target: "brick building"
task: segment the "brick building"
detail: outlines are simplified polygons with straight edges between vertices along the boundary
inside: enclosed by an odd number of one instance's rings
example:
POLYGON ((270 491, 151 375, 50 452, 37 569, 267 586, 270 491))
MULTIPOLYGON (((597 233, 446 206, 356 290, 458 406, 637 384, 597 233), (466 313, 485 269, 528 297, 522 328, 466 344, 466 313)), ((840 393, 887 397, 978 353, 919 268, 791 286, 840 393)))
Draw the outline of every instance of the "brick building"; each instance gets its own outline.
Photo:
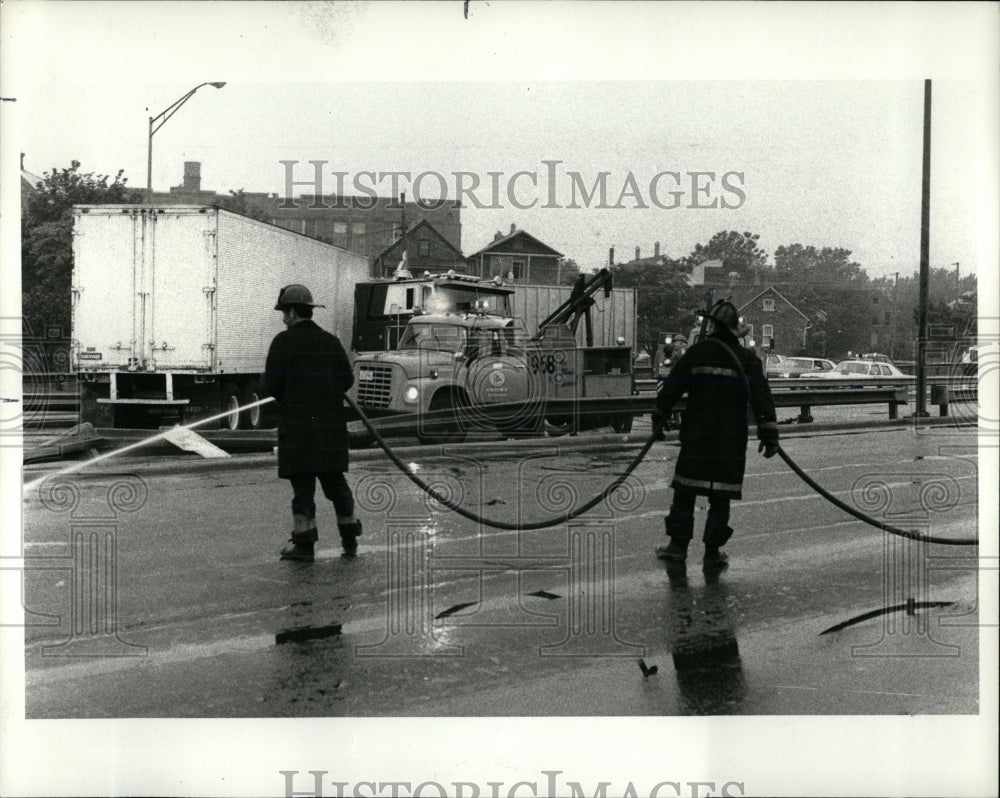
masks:
MULTIPOLYGON (((365 196, 303 195, 289 199, 276 194, 244 192, 240 195, 251 206, 259 210, 268 222, 305 235, 322 239, 373 259, 402 237, 404 218, 404 204, 395 198, 365 196)), ((461 251, 461 204, 451 200, 442 202, 405 202, 405 220, 408 227, 425 220, 431 223, 435 231, 457 250, 461 251)), ((201 185, 201 163, 185 161, 183 182, 165 192, 153 192, 151 202, 167 204, 213 204, 232 199, 231 195, 203 189, 201 185)))
MULTIPOLYGON (((807 346, 807 332, 811 320, 772 285, 734 293, 732 300, 745 322, 751 329, 750 337, 756 340, 758 349, 789 355, 796 354, 807 346)), ((722 298, 719 291, 716 298, 722 298)))

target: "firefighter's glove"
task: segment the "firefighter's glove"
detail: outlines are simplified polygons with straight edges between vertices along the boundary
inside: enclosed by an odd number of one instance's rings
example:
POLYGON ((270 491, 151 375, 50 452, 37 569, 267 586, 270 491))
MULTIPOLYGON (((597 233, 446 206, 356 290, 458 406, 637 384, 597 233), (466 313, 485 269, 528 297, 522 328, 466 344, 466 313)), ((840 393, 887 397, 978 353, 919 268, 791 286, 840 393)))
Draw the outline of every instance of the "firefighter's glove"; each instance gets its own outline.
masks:
POLYGON ((761 441, 758 447, 758 453, 762 452, 765 458, 771 458, 777 453, 779 446, 776 441, 767 442, 761 441))

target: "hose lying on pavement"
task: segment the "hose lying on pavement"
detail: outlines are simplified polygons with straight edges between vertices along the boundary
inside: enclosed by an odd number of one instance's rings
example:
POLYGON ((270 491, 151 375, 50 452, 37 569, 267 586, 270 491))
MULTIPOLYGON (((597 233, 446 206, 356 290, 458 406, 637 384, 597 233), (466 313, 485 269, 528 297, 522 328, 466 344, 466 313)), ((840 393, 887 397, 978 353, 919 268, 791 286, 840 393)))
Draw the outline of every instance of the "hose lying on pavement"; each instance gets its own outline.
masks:
POLYGON ((484 517, 465 508, 437 492, 434 488, 413 473, 391 449, 367 417, 350 396, 345 395, 345 399, 356 412, 366 428, 381 448, 398 468, 418 487, 439 503, 468 519, 496 529, 511 530, 535 530, 553 527, 567 522, 585 513, 603 501, 622 485, 644 458, 658 438, 659 429, 654 429, 653 433, 627 467, 624 472, 593 498, 575 509, 559 516, 546 520, 524 523, 516 523, 501 521, 484 517))
POLYGON ((853 516, 871 525, 883 530, 902 537, 923 542, 947 545, 979 545, 978 537, 970 538, 948 538, 930 535, 926 535, 913 531, 904 530, 885 523, 864 514, 834 496, 818 484, 802 470, 782 448, 779 443, 778 453, 785 462, 807 485, 836 506, 853 516))
MULTIPOLYGON (((777 452, 788 466, 811 488, 834 505, 860 520, 870 525, 895 535, 913 540, 944 545, 979 545, 978 537, 968 538, 948 538, 923 534, 898 528, 866 515, 837 498, 809 477, 778 444, 777 452)), ((717 338, 707 338, 703 340, 711 340, 723 347, 736 366, 744 381, 749 399, 750 391, 749 379, 741 362, 734 351, 723 341, 717 338)))
MULTIPOLYGON (((418 487, 439 503, 470 520, 494 528, 506 530, 535 530, 553 527, 571 520, 587 512, 609 496, 622 485, 644 458, 654 443, 660 439, 661 425, 655 422, 651 435, 623 473, 592 499, 572 511, 547 520, 525 523, 513 523, 487 518, 465 508, 437 492, 434 488, 412 473, 388 445, 364 413, 350 396, 345 396, 345 400, 357 413, 361 421, 380 447, 400 470, 418 487)), ((898 536, 927 543, 962 546, 979 545, 978 537, 968 538, 947 538, 901 529, 866 515, 837 498, 817 483, 797 465, 779 444, 776 451, 793 472, 822 497, 854 517, 874 527, 898 536)), ((705 338, 721 345, 736 365, 746 387, 749 399, 750 389, 749 379, 739 359, 729 346, 717 338, 705 338)))

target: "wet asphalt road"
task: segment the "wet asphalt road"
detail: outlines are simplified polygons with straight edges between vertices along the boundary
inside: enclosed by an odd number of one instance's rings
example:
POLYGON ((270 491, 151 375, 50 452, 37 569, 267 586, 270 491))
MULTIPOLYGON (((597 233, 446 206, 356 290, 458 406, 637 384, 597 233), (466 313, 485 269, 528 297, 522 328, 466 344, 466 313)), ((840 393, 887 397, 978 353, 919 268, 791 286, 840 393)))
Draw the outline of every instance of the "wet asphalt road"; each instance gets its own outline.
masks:
MULTIPOLYGON (((767 461, 749 449, 743 502, 734 503, 731 567, 717 575, 701 571, 701 543, 694 542, 686 570, 668 571, 652 553, 662 536, 677 443, 660 443, 616 495, 570 525, 535 531, 502 531, 478 526, 437 505, 379 456, 354 463, 350 477, 366 525, 358 558, 341 558, 330 504, 320 501, 318 558, 313 563, 281 562, 276 557, 290 530, 289 489, 269 464, 245 469, 162 472, 123 462, 119 475, 71 477, 25 496, 26 711, 29 718, 141 717, 966 714, 978 711, 977 547, 925 545, 893 536, 854 520, 813 493, 777 457, 767 461), (822 635, 824 629, 891 606, 901 608, 822 635)), ((875 431, 797 433, 782 439, 785 450, 814 478, 845 501, 903 528, 956 538, 976 536, 977 460, 974 435, 945 426, 922 435, 897 427, 875 431)), ((556 516, 596 493, 626 467, 639 445, 562 447, 553 439, 543 449, 493 443, 407 453, 415 472, 464 505, 507 522, 556 516)))

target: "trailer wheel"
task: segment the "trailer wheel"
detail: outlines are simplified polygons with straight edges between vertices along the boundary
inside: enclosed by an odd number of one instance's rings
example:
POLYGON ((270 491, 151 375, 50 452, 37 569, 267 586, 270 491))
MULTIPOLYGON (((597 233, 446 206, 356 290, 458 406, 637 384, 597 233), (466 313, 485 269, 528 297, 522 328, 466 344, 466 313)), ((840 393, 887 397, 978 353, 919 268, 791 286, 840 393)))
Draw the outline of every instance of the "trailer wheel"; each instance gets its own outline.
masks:
MULTIPOLYGON (((264 412, 262 404, 243 410, 240 415, 239 425, 241 429, 258 430, 263 427, 263 418, 264 412)), ((242 404, 245 405, 260 401, 261 397, 259 391, 258 382, 254 379, 249 379, 245 385, 242 396, 242 404)))
POLYGON ((437 411, 452 410, 452 419, 450 420, 427 425, 428 432, 418 432, 418 438, 422 444, 435 444, 462 443, 466 437, 466 431, 462 428, 455 396, 449 392, 438 392, 431 401, 428 411, 437 411))
POLYGON ((228 383, 223 388, 221 395, 221 402, 220 411, 225 412, 229 411, 229 415, 223 416, 220 420, 220 428, 234 431, 240 428, 240 415, 239 408, 241 404, 241 396, 238 387, 235 383, 228 383))

